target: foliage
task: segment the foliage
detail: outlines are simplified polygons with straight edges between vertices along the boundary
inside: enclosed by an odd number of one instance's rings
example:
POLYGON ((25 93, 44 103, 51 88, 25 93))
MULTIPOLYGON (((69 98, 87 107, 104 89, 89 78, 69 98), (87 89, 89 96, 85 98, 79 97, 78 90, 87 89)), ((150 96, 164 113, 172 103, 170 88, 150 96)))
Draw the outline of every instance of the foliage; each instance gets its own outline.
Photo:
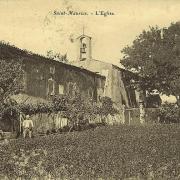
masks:
POLYGON ((58 61, 67 63, 68 62, 67 55, 67 54, 62 55, 61 53, 56 53, 51 50, 47 51, 47 57, 55 60, 59 60, 58 61))
POLYGON ((71 125, 80 124, 88 124, 88 123, 90 119, 94 119, 97 114, 106 116, 109 114, 113 115, 114 114, 118 113, 118 111, 113 107, 113 103, 111 99, 107 97, 102 98, 102 100, 101 104, 97 103, 92 100, 87 98, 83 98, 80 94, 75 95, 77 96, 62 95, 54 96, 51 101, 45 103, 31 104, 23 104, 25 103, 17 104, 15 103, 7 104, 6 107, 3 112, 3 119, 6 120, 8 116, 9 118, 10 119, 17 120, 18 115, 21 111, 22 113, 31 115, 41 113, 49 113, 61 111, 64 117, 67 117, 71 125))
POLYGON ((65 116, 73 123, 80 123, 80 124, 88 122, 89 118, 93 118, 94 116, 98 114, 102 115, 115 114, 118 112, 113 106, 113 103, 111 99, 107 97, 102 98, 101 103, 101 104, 95 102, 91 99, 87 98, 83 98, 80 94, 75 95, 77 96, 66 96, 68 95, 60 96, 54 96, 53 103, 53 107, 55 111, 63 111, 65 116))
POLYGON ((19 91, 23 88, 22 81, 23 70, 22 69, 22 64, 20 60, 19 61, 11 60, 5 60, 1 59, 0 62, 0 97, 0 101, 1 105, 7 101, 10 96, 14 94, 19 93, 19 91))
POLYGON ((19 113, 18 109, 14 106, 10 105, 10 106, 5 105, 3 110, 1 114, 0 125, 0 129, 2 129, 4 131, 9 131, 9 132, 13 131, 17 131, 19 126, 18 123, 19 113))
MULTIPOLYGON (((14 152, 11 153, 11 159, 8 159, 8 164, 12 164, 14 165, 13 172, 10 172, 10 174, 11 178, 15 179, 18 177, 22 179, 30 179, 31 177, 35 178, 41 178, 41 175, 45 176, 45 171, 43 167, 44 163, 45 165, 44 158, 45 158, 47 154, 46 150, 37 149, 29 151, 29 150, 24 151, 23 149, 19 149, 14 152), (30 169, 28 168, 33 167, 30 169)), ((5 174, 1 174, 1 178, 3 179, 8 178, 5 174)), ((11 168, 12 168, 12 166, 8 167, 11 168)))
POLYGON ((100 110, 100 114, 107 116, 109 114, 113 115, 119 112, 113 107, 113 103, 111 99, 112 98, 106 97, 102 97, 101 99, 102 105, 100 110))
POLYGON ((31 179, 40 175, 42 179, 47 179, 47 175, 51 179, 131 179, 179 179, 180 171, 179 162, 180 164, 180 151, 179 153, 180 144, 178 143, 180 127, 175 125, 138 126, 127 126, 123 125, 121 126, 103 127, 92 130, 80 132, 75 132, 67 134, 53 135, 31 139, 21 139, 10 141, 8 145, 1 145, 0 155, 1 159, 0 168, 0 174, 2 177, 7 177, 10 179, 17 179, 19 176, 26 179, 31 179))
POLYGON ((159 116, 160 108, 145 108, 145 123, 148 124, 159 124, 159 116))
POLYGON ((150 108, 156 108, 160 106, 162 102, 162 101, 159 94, 152 94, 147 97, 146 98, 146 107, 148 108, 152 107, 150 108))
POLYGON ((7 60, 0 59, 0 118, 1 118, 3 110, 4 111, 7 106, 11 106, 12 103, 14 103, 10 98, 10 96, 18 93, 22 90, 23 86, 22 82, 23 76, 22 63, 20 59, 18 60, 7 59, 7 60))
POLYGON ((30 115, 40 113, 49 113, 53 112, 53 104, 50 102, 46 103, 42 103, 34 104, 24 104, 22 103, 16 106, 16 108, 20 111, 18 112, 23 112, 24 114, 28 114, 30 115))
POLYGON ((180 118, 180 109, 176 104, 172 103, 166 103, 161 106, 159 114, 158 114, 160 118, 160 122, 169 123, 179 123, 180 121, 179 116, 180 118))
POLYGON ((168 95, 173 95, 177 97, 177 100, 179 100, 180 85, 180 70, 179 72, 180 64, 180 23, 173 23, 167 28, 161 29, 157 27, 152 27, 147 31, 144 30, 133 42, 132 46, 128 46, 123 49, 122 52, 124 56, 121 62, 125 67, 125 68, 134 72, 138 75, 138 79, 132 76, 131 79, 134 79, 133 83, 139 86, 140 89, 148 91, 150 94, 153 90, 157 90, 161 93, 168 95))

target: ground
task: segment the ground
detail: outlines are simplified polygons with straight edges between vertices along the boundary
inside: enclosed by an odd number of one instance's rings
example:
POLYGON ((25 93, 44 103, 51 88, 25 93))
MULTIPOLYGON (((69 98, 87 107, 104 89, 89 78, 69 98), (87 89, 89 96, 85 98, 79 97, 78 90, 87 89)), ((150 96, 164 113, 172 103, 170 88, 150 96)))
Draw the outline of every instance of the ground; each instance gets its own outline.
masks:
POLYGON ((0 152, 1 161, 0 168, 1 179, 6 176, 12 179, 19 177, 26 179, 36 177, 67 179, 132 179, 180 179, 180 143, 179 139, 180 135, 180 125, 174 125, 130 126, 121 125, 121 126, 102 127, 81 132, 74 132, 63 134, 59 134, 42 137, 37 137, 33 139, 19 139, 11 142, 7 145, 1 145, 0 152))

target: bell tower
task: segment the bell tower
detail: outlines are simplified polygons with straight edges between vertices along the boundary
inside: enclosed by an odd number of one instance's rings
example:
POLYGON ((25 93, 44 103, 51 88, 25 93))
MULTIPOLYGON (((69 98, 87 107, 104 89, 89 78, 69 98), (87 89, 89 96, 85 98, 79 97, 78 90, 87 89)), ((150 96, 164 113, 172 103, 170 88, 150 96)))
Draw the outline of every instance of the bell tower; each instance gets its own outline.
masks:
POLYGON ((77 57, 78 55, 77 60, 80 61, 84 61, 92 59, 91 39, 93 39, 90 36, 84 35, 84 32, 83 35, 79 36, 76 40, 77 40, 77 49, 78 47, 77 51, 78 53, 77 57))

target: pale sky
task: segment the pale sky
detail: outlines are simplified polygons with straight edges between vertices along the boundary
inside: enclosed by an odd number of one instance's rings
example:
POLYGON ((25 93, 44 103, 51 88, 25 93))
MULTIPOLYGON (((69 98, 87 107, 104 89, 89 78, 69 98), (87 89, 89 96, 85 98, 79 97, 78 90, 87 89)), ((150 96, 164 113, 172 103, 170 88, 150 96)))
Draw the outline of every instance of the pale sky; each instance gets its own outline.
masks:
POLYGON ((70 39, 73 39, 80 35, 81 35, 83 26, 85 26, 85 34, 92 36, 92 52, 93 58, 108 62, 110 63, 119 64, 119 60, 122 55, 120 51, 127 45, 131 44, 138 34, 142 32, 143 29, 147 29, 151 26, 168 27, 172 21, 173 22, 179 21, 180 17, 180 1, 176 0, 131 0, 75 0, 19 0, 0 0, 0 40, 4 40, 20 48, 29 50, 36 53, 45 55, 48 50, 53 50, 56 52, 67 53, 69 60, 72 61, 76 59, 76 44, 71 42, 70 39), (69 16, 53 15, 54 10, 61 11, 73 10, 79 12, 88 12, 90 15, 86 16, 69 16), (91 13, 95 13, 96 10, 109 11, 113 12, 116 15, 107 17, 101 16, 91 15, 91 13))

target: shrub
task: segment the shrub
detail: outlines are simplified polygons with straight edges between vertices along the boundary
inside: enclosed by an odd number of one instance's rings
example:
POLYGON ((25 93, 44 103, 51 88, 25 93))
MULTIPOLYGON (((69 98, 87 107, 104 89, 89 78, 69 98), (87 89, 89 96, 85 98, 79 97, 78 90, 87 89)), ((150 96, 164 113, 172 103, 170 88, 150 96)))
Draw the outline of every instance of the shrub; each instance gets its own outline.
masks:
POLYGON ((160 109, 159 114, 158 114, 160 118, 160 122, 163 123, 179 123, 180 121, 180 109, 176 104, 172 103, 166 103, 162 105, 160 109))
MULTIPOLYGON (((83 98, 80 94, 73 97, 66 95, 62 95, 54 96, 51 101, 45 103, 31 104, 23 104, 25 103, 7 105, 7 108, 4 109, 2 114, 6 114, 2 117, 11 117, 8 119, 14 119, 12 120, 18 121, 18 116, 21 111, 25 114, 29 114, 31 115, 39 113, 49 113, 61 111, 65 117, 69 119, 71 125, 80 124, 84 125, 88 124, 90 118, 91 119, 92 119, 98 114, 102 116, 103 115, 107 116, 109 114, 113 114, 117 113, 117 110, 113 107, 113 103, 111 99, 107 97, 102 98, 101 103, 97 103, 87 98, 83 98), (13 118, 12 115, 12 111, 13 113, 13 118)), ((5 121, 6 121, 7 118, 1 118, 5 121)))
POLYGON ((113 115, 119 112, 113 107, 113 100, 112 102, 111 98, 107 97, 103 97, 101 100, 102 104, 101 108, 99 110, 101 115, 103 115, 107 116, 109 114, 113 115))

